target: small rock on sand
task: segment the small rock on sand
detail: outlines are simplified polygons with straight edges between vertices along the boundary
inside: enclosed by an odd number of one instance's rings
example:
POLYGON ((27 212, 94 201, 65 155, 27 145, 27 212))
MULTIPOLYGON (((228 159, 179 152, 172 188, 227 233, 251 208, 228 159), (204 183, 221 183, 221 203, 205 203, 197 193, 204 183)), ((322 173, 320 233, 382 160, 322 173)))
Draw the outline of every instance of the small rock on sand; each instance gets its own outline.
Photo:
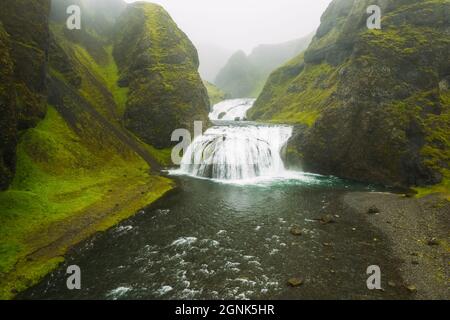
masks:
POLYGON ((302 235, 302 230, 299 226, 295 225, 291 227, 290 232, 293 235, 298 236, 302 235))
POLYGON ((328 214, 321 217, 320 222, 323 224, 327 224, 336 222, 336 221, 333 216, 334 215, 328 214))
POLYGON ((377 208, 379 207, 373 206, 371 206, 367 211, 368 214, 379 214, 380 212, 381 211, 377 208))
POLYGON ((303 279, 299 278, 292 278, 288 280, 288 285, 292 287, 298 287, 302 285, 303 285, 304 282, 303 279))

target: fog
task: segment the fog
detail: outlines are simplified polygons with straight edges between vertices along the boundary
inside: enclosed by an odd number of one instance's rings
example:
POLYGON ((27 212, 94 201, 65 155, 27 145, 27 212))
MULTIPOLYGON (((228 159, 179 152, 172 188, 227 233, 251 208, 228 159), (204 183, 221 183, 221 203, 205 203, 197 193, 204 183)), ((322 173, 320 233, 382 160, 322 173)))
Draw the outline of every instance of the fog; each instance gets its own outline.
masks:
MULTIPOLYGON (((214 45, 222 48, 229 53, 241 49, 249 53, 256 45, 263 44, 278 43, 302 37, 314 31, 319 25, 321 15, 332 0, 152 0, 151 2, 160 4, 167 10, 178 25, 197 46, 214 45)), ((126 2, 134 2, 133 0, 129 0, 126 2)))

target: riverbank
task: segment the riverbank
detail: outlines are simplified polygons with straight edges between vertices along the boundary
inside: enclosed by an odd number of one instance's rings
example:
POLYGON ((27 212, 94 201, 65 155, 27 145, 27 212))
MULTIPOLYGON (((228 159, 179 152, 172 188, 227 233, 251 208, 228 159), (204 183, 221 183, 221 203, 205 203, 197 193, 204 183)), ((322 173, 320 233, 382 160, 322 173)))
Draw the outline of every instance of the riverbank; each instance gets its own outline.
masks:
MULTIPOLYGON (((53 201, 62 203, 73 202, 78 199, 83 200, 90 200, 95 199, 95 201, 88 201, 89 205, 79 210, 74 206, 71 212, 66 213, 56 212, 60 215, 56 218, 51 216, 52 212, 44 212, 49 216, 33 223, 29 221, 10 220, 20 225, 14 227, 26 224, 27 233, 18 234, 11 243, 11 247, 20 245, 19 250, 2 250, 0 254, 5 265, 7 261, 9 266, 6 272, 0 273, 0 299, 12 299, 16 294, 37 283, 40 279, 58 266, 64 259, 64 254, 76 244, 98 232, 106 230, 162 197, 165 193, 174 188, 174 183, 166 178, 152 175, 144 171, 130 170, 110 179, 102 180, 99 175, 97 181, 69 194, 65 193, 53 194, 53 201)), ((4 198, 13 197, 6 192, 0 195, 4 198)), ((1 228, 7 228, 4 224, 1 228)))
MULTIPOLYGON (((450 277, 449 259, 450 255, 450 227, 448 223, 450 211, 450 203, 445 196, 437 194, 430 195, 420 198, 409 198, 402 195, 386 193, 351 192, 344 195, 341 200, 344 205, 345 210, 352 210, 362 216, 372 225, 381 230, 388 240, 393 254, 400 259, 399 270, 403 279, 403 283, 388 282, 382 275, 382 288, 395 287, 402 287, 414 294, 413 299, 450 299, 449 285, 450 277)), ((384 265, 380 265, 382 274, 384 265)))

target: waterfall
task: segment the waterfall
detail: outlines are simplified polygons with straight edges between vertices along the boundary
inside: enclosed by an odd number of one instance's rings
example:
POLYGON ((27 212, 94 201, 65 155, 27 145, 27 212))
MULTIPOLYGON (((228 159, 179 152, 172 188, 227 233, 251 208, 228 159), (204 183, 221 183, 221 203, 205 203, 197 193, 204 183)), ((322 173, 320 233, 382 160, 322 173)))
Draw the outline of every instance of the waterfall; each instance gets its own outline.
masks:
POLYGON ((201 177, 223 180, 244 180, 259 177, 270 177, 279 175, 283 173, 285 169, 280 153, 282 148, 290 137, 292 133, 292 128, 287 126, 232 125, 227 125, 223 126, 216 126, 209 129, 201 136, 197 137, 192 143, 183 157, 180 170, 183 173, 201 177))
POLYGON ((253 105, 255 99, 235 99, 227 100, 215 105, 210 115, 210 119, 217 124, 202 135, 195 138, 184 155, 178 173, 221 180, 246 180, 258 177, 276 177, 281 175, 286 171, 281 157, 281 150, 292 134, 292 127, 280 125, 263 125, 247 122, 235 122, 234 120, 244 120, 247 112, 253 105))
POLYGON ((256 99, 233 99, 229 100, 225 100, 213 106, 213 110, 209 116, 210 120, 217 121, 215 120, 229 121, 233 121, 237 120, 241 121, 246 119, 246 114, 248 110, 252 107, 256 99))

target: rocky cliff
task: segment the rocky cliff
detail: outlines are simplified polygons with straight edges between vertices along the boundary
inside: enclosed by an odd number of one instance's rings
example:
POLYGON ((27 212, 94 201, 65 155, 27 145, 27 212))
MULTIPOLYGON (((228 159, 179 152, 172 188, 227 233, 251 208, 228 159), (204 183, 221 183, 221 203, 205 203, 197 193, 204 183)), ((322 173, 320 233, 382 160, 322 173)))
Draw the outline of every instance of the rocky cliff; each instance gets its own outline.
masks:
POLYGON ((46 70, 47 50, 49 42, 48 19, 50 8, 50 0, 30 1, 19 0, 2 3, 2 8, 0 12, 0 47, 1 63, 0 76, 1 80, 0 89, 0 106, 1 110, 0 119, 1 126, 0 135, 0 191, 8 186, 14 175, 16 159, 15 150, 19 132, 35 126, 45 116, 46 106, 46 70))
POLYGON ((61 261, 61 257, 70 246, 99 230, 103 230, 151 203, 173 187, 171 181, 158 175, 160 166, 168 164, 171 149, 161 150, 155 147, 169 146, 171 131, 177 128, 190 128, 194 120, 205 120, 209 109, 208 95, 197 72, 198 62, 195 48, 161 7, 149 4, 135 4, 125 11, 125 4, 120 0, 59 0, 49 1, 9 1, 0 14, 0 187, 9 189, 0 193, 0 299, 10 297, 32 284, 61 261), (66 27, 67 7, 74 4, 80 6, 82 14, 81 30, 70 30, 66 27), (42 249, 52 247, 46 254, 35 254, 42 249))
POLYGON ((450 69, 449 51, 450 47, 449 19, 450 2, 445 0, 372 1, 334 0, 322 16, 321 25, 308 50, 273 73, 249 115, 254 120, 285 122, 303 125, 289 143, 288 150, 291 161, 300 162, 305 170, 359 180, 402 186, 412 186, 448 183, 450 158, 450 93, 449 89, 450 69), (382 9, 382 30, 369 30, 366 26, 367 15, 366 7, 377 3, 382 9))
POLYGON ((193 129, 194 121, 203 121, 204 125, 208 122, 209 101, 206 89, 198 73, 199 62, 196 49, 186 35, 181 31, 163 8, 156 4, 144 3, 137 3, 129 6, 118 22, 114 44, 114 56, 118 64, 120 72, 119 86, 129 88, 129 92, 124 117, 126 127, 144 141, 158 148, 170 147, 173 143, 170 139, 173 130, 179 128, 193 129))

